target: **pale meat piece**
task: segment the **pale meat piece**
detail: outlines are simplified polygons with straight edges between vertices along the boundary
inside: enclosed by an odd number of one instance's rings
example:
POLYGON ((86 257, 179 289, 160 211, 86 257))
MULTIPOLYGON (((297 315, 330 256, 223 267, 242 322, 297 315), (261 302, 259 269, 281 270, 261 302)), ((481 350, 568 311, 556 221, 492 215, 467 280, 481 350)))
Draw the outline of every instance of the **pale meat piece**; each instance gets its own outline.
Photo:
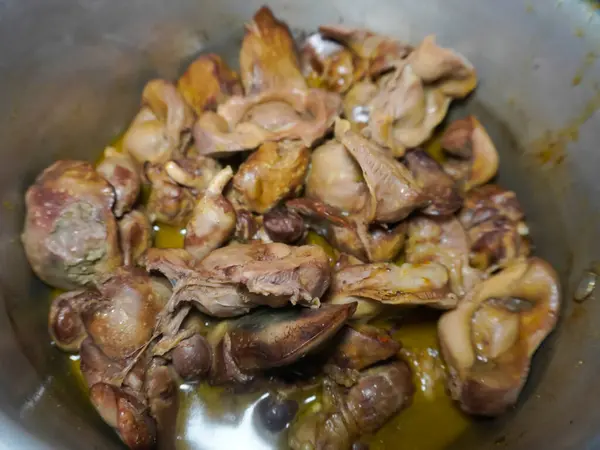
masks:
POLYGON ((123 266, 134 267, 141 256, 152 244, 152 229, 151 224, 145 213, 135 210, 126 214, 118 221, 120 244, 123 255, 123 266))
POLYGON ((194 208, 191 218, 186 227, 186 233, 184 241, 184 248, 199 260, 203 258, 212 251, 226 243, 235 231, 236 223, 236 213, 232 205, 223 195, 223 191, 233 176, 232 168, 228 166, 220 172, 213 178, 194 208))
POLYGON ((406 262, 417 264, 433 262, 441 264, 448 269, 451 291, 459 297, 463 296, 473 288, 483 277, 483 273, 469 265, 470 243, 466 233, 459 221, 455 217, 433 218, 418 216, 408 220, 408 238, 406 248, 406 262))
POLYGON ((265 305, 276 307, 299 303, 306 306, 318 306, 320 298, 328 288, 331 270, 327 255, 320 247, 314 246, 291 247, 280 243, 264 244, 258 243, 232 245, 215 250, 200 262, 194 261, 189 253, 176 249, 163 250, 151 249, 147 252, 144 262, 147 270, 156 270, 163 273, 174 284, 174 292, 166 312, 172 315, 181 303, 191 303, 203 312, 216 317, 231 317, 245 314, 257 306, 265 305))
POLYGON ((240 70, 242 81, 246 94, 252 94, 275 88, 294 89, 306 89, 306 83, 301 72, 294 40, 287 25, 283 22, 278 20, 267 6, 263 6, 254 16, 252 21, 246 27, 246 33, 242 42, 240 53, 240 70))
POLYGON ((184 152, 189 142, 190 132, 194 119, 193 113, 175 86, 165 80, 155 79, 147 83, 142 94, 142 107, 125 134, 123 140, 123 149, 139 163, 163 163, 173 158, 180 157, 184 152))
POLYGON ((331 127, 341 108, 341 100, 338 94, 318 89, 307 90, 278 88, 243 97, 234 96, 218 107, 217 112, 205 112, 195 124, 193 132, 197 151, 202 155, 223 156, 236 152, 254 149, 265 141, 301 140, 306 146, 310 146, 324 135, 331 127))
MULTIPOLYGON (((344 118, 349 121, 354 129, 360 130, 367 126, 371 117, 372 107, 371 100, 378 94, 378 88, 376 84, 369 80, 363 80, 354 84, 352 88, 347 92, 343 99, 343 110, 344 118)), ((401 148, 400 151, 401 154, 405 149, 401 148)))
POLYGON ((489 416, 499 415, 515 404, 528 375, 532 356, 545 338, 555 327, 560 308, 560 289, 557 273, 545 262, 537 257, 511 265, 496 275, 475 286, 461 301, 455 310, 444 314, 439 320, 438 331, 443 357, 447 365, 449 374, 448 389, 463 411, 471 414, 489 416))
POLYGON ((104 152, 103 158, 100 164, 96 168, 97 172, 110 183, 115 192, 115 203, 113 208, 115 216, 119 218, 132 209, 138 198, 141 188, 141 183, 140 168, 127 153, 118 152, 114 147, 107 147, 104 152))
POLYGON ((195 198, 191 189, 177 183, 167 174, 164 164, 158 164, 146 163, 144 167, 145 174, 151 185, 150 194, 146 206, 146 210, 149 218, 152 223, 158 222, 175 226, 184 226, 188 221, 191 216, 195 203, 195 198))
POLYGON ((412 211, 426 205, 427 199, 408 169, 382 148, 350 129, 349 121, 338 119, 335 128, 336 139, 343 144, 348 151, 354 158, 362 170, 363 176, 375 201, 371 208, 371 213, 364 218, 366 223, 373 221, 384 223, 394 223, 406 218, 412 211))
POLYGON ((242 163, 233 179, 230 197, 237 205, 252 212, 261 214, 270 210, 282 200, 295 195, 301 190, 309 164, 310 156, 310 150, 299 141, 283 141, 278 143, 268 142, 263 144, 242 163))
POLYGON ((187 158, 171 160, 164 165, 164 169, 170 179, 182 186, 188 187, 196 194, 202 193, 209 185, 213 179, 222 169, 221 163, 209 157, 198 156, 194 158, 187 158))
POLYGON ((243 94, 242 87, 240 83, 238 75, 231 69, 227 65, 219 55, 211 53, 202 55, 190 64, 182 76, 178 79, 177 87, 179 91, 188 104, 198 116, 207 110, 216 110, 217 106, 227 100, 230 96, 243 94))
POLYGON ((39 278, 51 286, 67 290, 93 284, 102 275, 111 271, 122 264, 122 255, 119 247, 117 223, 112 211, 115 200, 113 188, 95 170, 88 162, 63 160, 55 163, 39 175, 34 183, 28 190, 25 198, 26 214, 22 240, 27 258, 33 270, 39 278))

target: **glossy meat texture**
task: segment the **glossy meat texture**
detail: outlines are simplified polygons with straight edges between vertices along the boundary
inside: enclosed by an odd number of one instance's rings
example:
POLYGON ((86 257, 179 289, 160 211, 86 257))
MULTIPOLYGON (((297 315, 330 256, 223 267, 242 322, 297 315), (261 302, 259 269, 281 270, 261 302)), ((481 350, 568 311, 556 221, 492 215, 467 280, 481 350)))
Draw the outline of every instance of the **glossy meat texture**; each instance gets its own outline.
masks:
POLYGON ((113 147, 107 147, 104 152, 103 159, 101 163, 96 167, 96 171, 112 186, 115 192, 115 203, 113 209, 115 215, 118 219, 131 210, 136 202, 140 192, 141 184, 140 169, 128 154, 119 152, 113 147))
POLYGON ((380 225, 373 225, 369 227, 364 223, 362 218, 354 219, 347 216, 341 211, 319 201, 306 198, 302 198, 288 201, 286 205, 288 209, 302 216, 307 226, 324 237, 335 248, 342 252, 347 253, 363 261, 379 262, 391 260, 401 251, 404 245, 406 233, 406 226, 403 222, 394 226, 380 225))
POLYGON ((333 274, 331 288, 326 299, 328 303, 339 304, 354 302, 359 303, 355 319, 373 317, 379 313, 382 305, 412 306, 421 305, 442 309, 450 309, 455 307, 457 303, 457 297, 450 290, 448 273, 445 267, 440 264, 432 263, 415 264, 405 263, 400 266, 389 263, 379 263, 355 265, 344 268, 333 274))
POLYGON ((403 219, 414 210, 425 205, 427 200, 422 191, 408 169, 401 163, 396 160, 382 148, 350 129, 349 121, 338 120, 335 129, 336 140, 340 141, 357 162, 361 169, 365 180, 375 204, 371 206, 372 214, 368 224, 372 220, 382 223, 393 223, 403 219))
POLYGON ((464 206, 459 215, 459 220, 467 231, 471 247, 471 256, 470 261, 473 266, 483 270, 492 271, 510 264, 520 258, 528 256, 530 252, 530 246, 528 238, 529 231, 524 219, 524 214, 515 193, 504 189, 496 185, 490 184, 471 190, 466 198, 464 206))
POLYGON ((212 251, 226 243, 235 231, 236 221, 236 214, 232 205, 223 195, 223 191, 233 176, 233 170, 229 166, 220 172, 213 178, 195 207, 191 218, 186 227, 186 233, 183 247, 193 256, 199 260, 203 258, 212 251))
POLYGON ((324 88, 330 91, 341 93, 346 92, 354 83, 365 75, 368 68, 368 61, 360 57, 350 49, 333 40, 325 39, 321 33, 314 33, 306 38, 301 48, 300 54, 302 72, 310 87, 324 88))
POLYGON ((218 54, 202 54, 189 65, 183 75, 178 79, 177 88, 187 103, 198 116, 207 110, 216 110, 217 106, 227 100, 230 96, 243 94, 241 85, 238 74, 229 67, 218 54))
MULTIPOLYGON (((378 86, 372 80, 362 80, 353 85, 351 89, 347 92, 343 99, 342 109, 344 118, 349 121, 354 129, 361 130, 365 128, 369 122, 372 110, 371 100, 375 97, 378 91, 378 86)), ((402 155, 405 150, 403 147, 398 149, 397 154, 402 155)))
POLYGON ((443 357, 448 367, 449 377, 448 387, 452 396, 464 411, 471 414, 490 416, 499 415, 515 404, 528 375, 531 358, 542 342, 555 326, 560 308, 560 289, 557 273, 545 262, 537 257, 514 264, 479 284, 461 301, 456 309, 443 315, 438 323, 438 331, 443 357))
POLYGON ((292 244, 300 240, 305 235, 305 226, 304 221, 301 215, 285 207, 278 207, 267 212, 263 218, 263 225, 266 232, 273 242, 279 242, 287 244, 292 244))
POLYGON ((123 255, 123 266, 134 267, 141 256, 152 244, 152 229, 151 224, 146 214, 138 210, 134 210, 124 215, 118 222, 120 244, 123 255))
POLYGON ((308 306, 318 306, 320 298, 329 286, 330 270, 328 257, 320 247, 314 246, 293 247, 278 243, 267 244, 253 243, 232 245, 215 250, 200 262, 194 262, 189 253, 175 249, 164 250, 152 249, 147 252, 144 262, 148 270, 159 270, 174 284, 174 291, 167 310, 169 314, 175 313, 178 306, 183 303, 190 303, 206 314, 218 317, 231 317, 245 314, 257 306, 283 307, 289 303, 298 303, 308 306))
POLYGON ((287 24, 277 19, 268 7, 264 6, 257 11, 252 20, 246 27, 246 32, 240 49, 240 69, 242 81, 246 94, 253 94, 267 90, 280 88, 289 89, 306 89, 306 83, 300 69, 295 43, 287 24))
POLYGON ((282 200, 288 197, 296 195, 302 188, 310 158, 310 150, 298 141, 283 141, 278 143, 268 142, 263 144, 242 163, 233 179, 231 198, 237 205, 252 212, 262 214, 273 208, 282 200))
POLYGON ((489 182, 496 174, 498 170, 499 158, 497 151, 488 134, 479 121, 473 115, 466 118, 452 122, 445 131, 442 137, 441 144, 448 156, 443 165, 445 171, 453 178, 462 184, 464 190, 466 191, 489 182))
POLYGON ((175 367, 180 375, 193 374, 193 380, 206 379, 214 384, 247 383, 267 370, 292 364, 311 352, 315 352, 331 339, 352 315, 355 305, 330 305, 315 309, 290 308, 277 310, 267 309, 256 311, 234 321, 223 322, 211 329, 205 338, 198 334, 180 342, 172 352, 175 367), (181 354, 185 351, 185 359, 181 354))
POLYGON ((416 149, 407 153, 404 159, 406 165, 424 194, 428 199, 428 206, 423 209, 422 213, 433 216, 447 216, 452 214, 459 210, 462 205, 463 200, 455 180, 445 173, 440 165, 424 151, 420 149, 416 149))
POLYGON ((167 173, 165 165, 146 163, 144 168, 145 174, 151 185, 151 191, 146 206, 146 210, 149 218, 152 223, 158 222, 175 226, 182 226, 186 224, 191 216, 195 203, 195 198, 192 191, 188 188, 175 182, 167 173))
POLYGON ((312 154, 310 168, 306 180, 305 195, 310 198, 318 200, 349 214, 356 215, 370 208, 371 195, 362 173, 360 166, 342 144, 336 140, 330 140, 315 149, 312 154))
POLYGON ((330 128, 341 107, 341 99, 337 94, 319 89, 311 89, 305 90, 280 87, 245 96, 234 96, 218 107, 217 113, 208 112, 200 116, 194 127, 194 136, 196 148, 201 155, 226 156, 230 153, 253 149, 267 141, 278 141, 286 139, 301 140, 306 146, 310 146, 324 135, 330 128))
POLYGON ((164 165, 164 169, 170 179, 180 185, 191 189, 194 194, 202 193, 207 188, 212 180, 222 169, 221 163, 209 157, 197 156, 193 158, 182 158, 169 161, 164 165))
POLYGON ((410 405, 414 391, 411 372, 407 364, 403 360, 368 369, 362 373, 357 383, 349 389, 342 389, 329 380, 324 381, 323 392, 323 408, 319 413, 303 416, 292 426, 288 443, 293 450, 301 450, 308 448, 319 450, 335 449, 350 450, 353 444, 361 435, 374 433, 392 417, 410 405))
POLYGON ((26 206, 26 214, 22 240, 27 258, 32 268, 38 277, 51 286, 67 290, 93 284, 103 274, 109 272, 123 263, 119 246, 117 226, 112 210, 115 200, 113 188, 95 171, 92 165, 86 162, 64 160, 56 162, 39 175, 35 182, 27 191, 25 200, 26 206))
POLYGON ((189 142, 190 132, 194 118, 192 111, 174 85, 164 80, 156 79, 147 83, 142 94, 142 107, 125 134, 123 140, 124 151, 129 154, 139 163, 162 163, 181 156, 189 142))
POLYGON ((460 222, 454 217, 432 218, 418 216, 409 220, 408 229, 408 238, 406 248, 406 262, 417 264, 433 262, 441 264, 448 270, 451 291, 459 297, 463 296, 473 288, 483 277, 483 273, 476 269, 471 267, 469 262, 470 248, 470 242, 466 233, 460 222))

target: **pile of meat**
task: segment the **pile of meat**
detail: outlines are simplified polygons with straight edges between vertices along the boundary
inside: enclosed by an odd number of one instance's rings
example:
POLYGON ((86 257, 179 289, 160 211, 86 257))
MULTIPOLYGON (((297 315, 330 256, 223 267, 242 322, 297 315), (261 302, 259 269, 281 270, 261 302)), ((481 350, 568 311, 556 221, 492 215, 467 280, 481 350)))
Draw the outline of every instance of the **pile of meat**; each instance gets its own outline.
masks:
POLYGON ((292 421, 294 411, 274 427, 278 432, 290 424, 289 445, 295 449, 348 449, 364 435, 374 432, 410 404, 414 388, 410 368, 400 355, 401 344, 368 322, 392 310, 421 306, 442 310, 437 331, 447 370, 447 389, 462 410, 475 415, 497 416, 515 403, 528 374, 532 355, 555 325, 560 305, 558 277, 547 263, 530 255, 528 229, 515 194, 489 182, 498 171, 498 153, 481 123, 472 115, 449 124, 441 137, 442 152, 434 158, 422 147, 443 120, 453 99, 465 98, 477 85, 476 69, 461 55, 437 44, 431 35, 414 47, 365 30, 324 25, 297 47, 287 26, 262 7, 249 24, 241 46, 239 75, 216 54, 200 55, 175 84, 164 80, 150 80, 143 91, 141 107, 122 140, 122 149, 107 148, 100 165, 62 159, 45 170, 26 193, 27 214, 22 239, 28 259, 39 279, 66 292, 54 299, 49 316, 49 330, 58 348, 79 354, 90 397, 101 416, 131 449, 150 449, 173 432, 177 385, 183 380, 233 386, 275 382, 290 364, 309 360, 324 393, 321 412, 292 421), (152 248, 153 222, 185 228, 184 248, 152 248), (316 234, 328 241, 328 246, 308 245, 316 234), (144 185, 151 192, 141 200, 144 185))

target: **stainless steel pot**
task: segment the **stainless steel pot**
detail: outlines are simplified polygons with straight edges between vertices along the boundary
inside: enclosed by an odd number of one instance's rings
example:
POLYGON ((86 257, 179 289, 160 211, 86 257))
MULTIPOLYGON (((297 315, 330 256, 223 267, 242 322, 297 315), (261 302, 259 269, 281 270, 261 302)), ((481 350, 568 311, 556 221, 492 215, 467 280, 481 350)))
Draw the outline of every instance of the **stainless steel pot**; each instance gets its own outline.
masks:
MULTIPOLYGON (((600 49, 600 16, 594 12, 598 4, 564 0, 493 1, 471 0, 330 0, 271 0, 273 9, 298 30, 313 30, 318 24, 341 22, 363 26, 414 42, 433 31, 444 45, 459 49, 475 64, 482 83, 467 107, 480 116, 502 153, 500 182, 515 190, 527 211, 538 253, 549 260, 561 273, 565 294, 565 305, 560 327, 535 358, 533 372, 518 409, 500 420, 482 422, 455 444, 459 448, 600 448, 600 376, 600 293, 579 305, 570 300, 581 274, 600 259, 600 185, 598 181, 600 124, 600 64, 594 60, 600 49)), ((119 448, 117 439, 59 374, 65 369, 50 345, 46 329, 47 291, 30 273, 19 242, 23 213, 23 192, 39 171, 59 157, 95 158, 103 146, 122 131, 136 111, 143 82, 154 76, 173 78, 194 55, 211 48, 235 58, 243 24, 262 1, 134 0, 3 0, 0 4, 0 252, 0 298, 5 307, 0 314, 0 448, 119 448)))

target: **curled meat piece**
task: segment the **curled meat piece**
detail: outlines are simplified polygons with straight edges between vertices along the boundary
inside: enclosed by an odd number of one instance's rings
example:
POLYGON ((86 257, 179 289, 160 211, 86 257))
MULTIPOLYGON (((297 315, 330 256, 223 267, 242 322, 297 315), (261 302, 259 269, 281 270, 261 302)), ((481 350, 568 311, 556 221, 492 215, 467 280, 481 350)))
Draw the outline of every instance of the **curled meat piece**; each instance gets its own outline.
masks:
POLYGON ((443 165, 445 171, 456 180, 464 184, 464 189, 468 191, 474 187, 485 184, 495 176, 498 170, 499 158, 497 151, 489 136, 479 121, 473 115, 469 117, 452 122, 443 134, 441 142, 442 147, 449 155, 443 165))
POLYGON ((360 374, 358 382, 348 390, 342 389, 329 380, 324 381, 323 392, 323 408, 319 413, 303 416, 290 430, 289 446, 294 450, 299 450, 307 448, 318 450, 334 449, 349 450, 356 439, 363 434, 374 433, 386 423, 393 416, 410 405, 414 391, 410 369, 404 361, 398 361, 369 369, 360 374))
MULTIPOLYGON (((403 219, 414 210, 424 205, 427 200, 408 169, 390 155, 382 148, 350 129, 349 121, 337 120, 335 128, 335 135, 357 162, 363 172, 363 176, 370 190, 374 205, 371 205, 372 212, 371 219, 381 223, 394 223, 403 219)), ((367 223, 372 221, 367 219, 367 223)))
POLYGON ((520 258, 528 256, 530 252, 530 246, 528 238, 529 230, 524 220, 524 214, 515 193, 504 189, 496 185, 490 184, 472 190, 467 195, 464 206, 459 215, 459 220, 467 231, 471 247, 471 256, 470 261, 473 266, 483 270, 493 271, 499 267, 503 267, 520 258))
POLYGON ((225 243, 233 234, 236 224, 236 213, 230 202, 223 196, 222 192, 233 176, 232 168, 228 166, 215 176, 196 205, 191 218, 187 225, 184 243, 184 247, 191 255, 200 260, 212 251, 225 243))
POLYGON ((191 189, 196 193, 202 193, 208 186, 211 181, 222 169, 221 164, 212 158, 199 156, 195 158, 186 158, 173 160, 168 162, 164 165, 164 169, 168 176, 176 183, 191 189))
POLYGON ((242 81, 246 94, 252 94, 275 88, 289 88, 302 89, 306 88, 306 83, 300 69, 294 40, 287 25, 276 18, 268 7, 264 6, 257 11, 252 20, 246 27, 246 33, 242 42, 240 54, 240 70, 242 81))
POLYGON ((310 159, 310 150, 298 141, 283 141, 278 143, 272 142, 264 143, 242 163, 233 179, 231 197, 235 203, 252 212, 259 213, 264 213, 271 209, 282 200, 297 193, 302 187, 310 159))
POLYGON ((151 184, 151 189, 146 208, 148 216, 152 223, 157 222, 175 226, 182 226, 187 223, 192 213, 194 207, 195 201, 194 195, 190 189, 177 183, 167 175, 164 164, 156 164, 146 163, 144 168, 146 176, 151 184))
POLYGON ((104 152, 102 161, 96 168, 97 172, 114 188, 115 194, 114 215, 119 218, 132 209, 140 193, 141 185, 140 170, 128 154, 119 152, 114 147, 107 147, 104 152))
POLYGON ((342 252, 350 254, 363 261, 368 260, 373 262, 386 261, 394 258, 404 246, 406 226, 402 223, 389 227, 385 225, 374 225, 368 228, 361 218, 355 220, 345 215, 339 210, 316 200, 305 198, 291 200, 286 203, 288 209, 297 213, 303 217, 307 226, 326 238, 331 245, 342 252))
POLYGON ((407 64, 398 69, 394 73, 384 76, 379 82, 378 92, 370 102, 369 107, 370 114, 369 123, 365 131, 378 144, 389 149, 394 156, 398 157, 403 155, 406 148, 416 147, 426 141, 431 135, 436 126, 444 119, 450 104, 450 98, 444 95, 440 90, 425 87, 421 78, 417 76, 411 65, 407 64))
POLYGON ((301 48, 301 65, 303 74, 310 87, 317 87, 340 93, 346 92, 355 82, 364 76, 368 67, 368 62, 340 44, 332 40, 325 39, 321 33, 315 33, 307 37, 301 48))
POLYGON ((230 153, 256 148, 265 141, 277 141, 286 139, 301 140, 308 148, 329 130, 341 107, 341 99, 337 94, 319 89, 300 90, 279 88, 264 91, 254 95, 232 97, 218 108, 217 113, 207 112, 200 117, 193 130, 197 150, 202 155, 225 156, 230 153))
POLYGON ((443 315, 437 325, 443 357, 448 367, 449 377, 448 387, 452 396, 466 413, 489 416, 499 415, 516 402, 528 375, 531 358, 541 343, 555 326, 560 308, 560 288, 557 274, 544 260, 533 258, 518 262, 479 284, 461 301, 456 309, 443 315))
POLYGON ((425 84, 432 85, 446 96, 453 98, 463 98, 475 89, 477 82, 476 72, 472 64, 462 55, 452 50, 438 46, 435 40, 435 36, 430 35, 424 38, 422 42, 417 46, 407 59, 414 72, 425 84))
POLYGON ((454 217, 444 218, 428 218, 419 216, 411 219, 408 226, 408 239, 406 249, 406 261, 413 264, 433 262, 442 264, 449 272, 451 291, 459 297, 463 296, 473 288, 482 278, 482 273, 469 265, 470 244, 466 232, 458 220, 454 217))
POLYGON ((421 211, 425 214, 435 216, 445 216, 450 215, 460 209, 463 200, 455 182, 450 176, 445 173, 440 165, 423 150, 417 149, 407 153, 404 159, 407 166, 424 194, 428 199, 429 205, 421 211))
POLYGON ((406 58, 413 49, 409 46, 386 36, 378 34, 366 29, 362 29, 352 28, 340 25, 319 26, 319 32, 325 37, 342 43, 350 49, 363 60, 368 64, 368 73, 372 75, 376 75, 393 67, 406 58))
POLYGON ((188 104, 198 116, 207 110, 216 110, 217 106, 233 95, 243 95, 242 88, 238 75, 231 69, 228 66, 219 55, 211 53, 202 55, 190 64, 178 81, 177 87, 179 91, 188 104))
POLYGON ((356 215, 370 207, 371 194, 362 174, 361 168, 342 144, 335 140, 330 140, 320 146, 312 153, 310 169, 306 181, 306 196, 320 201, 350 214, 356 215))
POLYGON ((148 162, 155 163, 163 163, 180 155, 188 144, 194 117, 191 110, 175 86, 165 80, 155 79, 147 83, 142 94, 142 107, 125 134, 123 140, 123 149, 140 163, 148 162))
POLYGON ((292 244, 300 240, 304 234, 305 230, 304 221, 302 217, 297 213, 284 207, 280 207, 271 210, 264 215, 263 220, 263 225, 266 232, 273 242, 279 242, 288 244, 292 244))
POLYGON ((140 257, 152 244, 152 230, 150 222, 147 216, 141 211, 135 210, 126 214, 118 221, 120 244, 123 255, 123 262, 124 266, 135 266, 140 257))
POLYGON ((320 247, 314 246, 291 247, 280 243, 265 244, 259 243, 233 245, 215 250, 200 262, 194 262, 187 252, 176 249, 161 250, 152 248, 146 253, 145 262, 147 270, 159 270, 174 284, 174 292, 166 311, 169 315, 175 313, 178 306, 183 303, 191 303, 204 313, 217 317, 230 317, 245 314, 255 307, 262 305, 277 307, 299 303, 308 306, 318 306, 320 298, 329 286, 330 270, 328 256, 320 247))
POLYGON ((82 315, 82 320, 89 336, 107 357, 115 359, 124 359, 146 344, 152 336, 158 314, 166 304, 171 290, 151 279, 143 270, 119 268, 98 284, 97 288, 104 301, 98 302, 94 308, 86 308, 82 315))
POLYGON ((63 160, 55 163, 43 171, 26 193, 26 216, 22 239, 26 255, 33 270, 40 279, 52 286, 66 290, 92 284, 103 274, 108 272, 122 264, 122 256, 119 248, 117 224, 112 212, 115 196, 113 189, 94 169, 88 162, 63 160))
POLYGON ((62 350, 66 352, 78 352, 81 344, 88 335, 82 320, 81 315, 86 309, 92 309, 102 300, 102 296, 96 291, 92 290, 79 290, 64 293, 54 298, 50 307, 48 321, 48 329, 53 342, 62 350))
POLYGON ((382 305, 423 305, 443 309, 449 309, 455 307, 457 303, 457 297, 450 291, 448 273, 442 264, 433 263, 413 264, 407 263, 400 266, 389 263, 378 263, 349 266, 338 271, 333 274, 331 288, 327 297, 327 303, 340 304, 351 302, 359 302, 355 318, 359 319, 375 316, 380 312, 382 305))

